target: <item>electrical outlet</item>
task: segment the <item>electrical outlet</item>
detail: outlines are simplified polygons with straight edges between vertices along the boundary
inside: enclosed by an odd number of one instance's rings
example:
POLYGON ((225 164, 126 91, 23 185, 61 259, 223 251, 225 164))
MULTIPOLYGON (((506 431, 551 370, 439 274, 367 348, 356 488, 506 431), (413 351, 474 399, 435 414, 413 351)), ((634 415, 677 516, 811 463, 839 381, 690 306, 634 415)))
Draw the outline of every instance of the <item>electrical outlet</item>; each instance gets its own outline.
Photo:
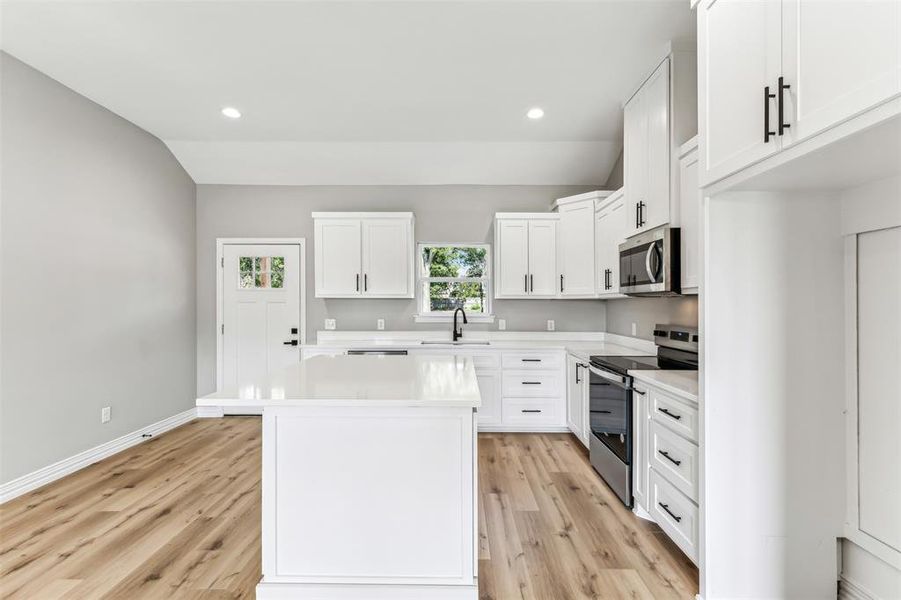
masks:
POLYGON ((547 323, 547 331, 555 331, 555 321, 553 320, 548 320, 547 323))
POLYGON ((637 334, 637 323, 634 323, 634 321, 631 325, 631 334, 632 336, 636 336, 637 334))
POLYGON ((325 319, 325 329, 328 330, 335 330, 336 328, 336 320, 334 319, 325 319))
POLYGON ((498 329, 504 331, 502 330, 506 330, 506 323, 505 319, 498 319, 498 329))
POLYGON ((377 329, 380 330, 384 330, 385 328, 385 320, 381 318, 377 320, 377 329))
POLYGON ((103 407, 101 410, 101 423, 108 423, 111 419, 111 407, 103 407))

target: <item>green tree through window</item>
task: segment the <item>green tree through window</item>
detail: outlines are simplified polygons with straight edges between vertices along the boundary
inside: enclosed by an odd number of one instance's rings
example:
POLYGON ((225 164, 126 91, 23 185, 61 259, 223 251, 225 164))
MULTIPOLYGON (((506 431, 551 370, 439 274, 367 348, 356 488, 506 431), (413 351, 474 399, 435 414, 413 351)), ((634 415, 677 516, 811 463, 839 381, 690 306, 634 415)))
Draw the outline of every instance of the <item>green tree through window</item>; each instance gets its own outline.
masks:
POLYGON ((488 247, 484 245, 456 245, 422 244, 420 248, 422 291, 423 300, 421 311, 426 314, 450 313, 459 308, 464 308, 467 312, 475 314, 488 314, 488 247))

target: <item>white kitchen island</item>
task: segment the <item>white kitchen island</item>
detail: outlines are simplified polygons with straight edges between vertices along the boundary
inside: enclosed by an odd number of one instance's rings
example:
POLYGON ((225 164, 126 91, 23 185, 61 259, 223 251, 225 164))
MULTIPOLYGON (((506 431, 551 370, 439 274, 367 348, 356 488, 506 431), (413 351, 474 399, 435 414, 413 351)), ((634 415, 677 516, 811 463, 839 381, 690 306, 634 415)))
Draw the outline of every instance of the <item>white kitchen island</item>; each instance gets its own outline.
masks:
POLYGON ((447 356, 315 356, 257 382, 251 382, 198 399, 198 406, 260 407, 263 413, 262 514, 263 577, 256 590, 258 599, 373 600, 477 599, 476 411, 481 401, 472 358, 447 356))

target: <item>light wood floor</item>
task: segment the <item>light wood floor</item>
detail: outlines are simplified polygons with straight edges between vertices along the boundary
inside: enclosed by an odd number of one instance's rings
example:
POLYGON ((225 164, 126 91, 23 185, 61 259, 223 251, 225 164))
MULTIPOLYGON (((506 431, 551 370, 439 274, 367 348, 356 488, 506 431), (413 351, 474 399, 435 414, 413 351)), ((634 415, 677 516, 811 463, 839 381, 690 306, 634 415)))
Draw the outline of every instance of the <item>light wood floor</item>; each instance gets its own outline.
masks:
MULTIPOLYGON (((0 506, 0 597, 51 600, 57 598, 251 598, 260 575, 260 420, 252 417, 198 420, 119 454, 29 494, 0 506)), ((482 434, 479 439, 480 497, 480 595, 485 600, 609 598, 692 598, 697 591, 697 571, 658 529, 633 517, 591 470, 580 444, 568 434, 482 434)))

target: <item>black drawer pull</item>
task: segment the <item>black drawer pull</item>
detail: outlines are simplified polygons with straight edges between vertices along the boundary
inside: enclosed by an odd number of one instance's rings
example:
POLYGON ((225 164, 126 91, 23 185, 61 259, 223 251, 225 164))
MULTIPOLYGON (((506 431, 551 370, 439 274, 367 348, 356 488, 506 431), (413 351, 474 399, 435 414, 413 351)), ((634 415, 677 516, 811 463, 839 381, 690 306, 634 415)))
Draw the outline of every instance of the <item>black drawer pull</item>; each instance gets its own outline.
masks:
POLYGON ((524 385, 540 385, 541 383, 542 382, 534 381, 522 381, 524 382, 520 382, 524 385))
POLYGON ((659 408, 658 411, 676 420, 681 420, 682 416, 680 415, 675 414, 669 411, 668 409, 664 408, 659 408))
POLYGON ((677 466, 681 465, 682 461, 672 458, 667 451, 662 450, 658 450, 659 455, 660 454, 665 458, 677 466))
POLYGON ((633 388, 633 391, 638 394, 643 396, 646 395, 646 392, 641 391, 636 388, 633 388))
POLYGON ((658 501, 658 505, 677 522, 681 522, 682 518, 681 516, 678 516, 671 512, 668 507, 670 505, 659 502, 658 501))
POLYGON ((608 410, 601 410, 597 411, 592 411, 602 414, 612 414, 612 411, 608 410))
POLYGON ((540 413, 543 411, 540 409, 522 409, 521 412, 524 413, 540 413))
POLYGON ((541 359, 529 358, 525 358, 521 359, 521 362, 541 362, 541 359))

